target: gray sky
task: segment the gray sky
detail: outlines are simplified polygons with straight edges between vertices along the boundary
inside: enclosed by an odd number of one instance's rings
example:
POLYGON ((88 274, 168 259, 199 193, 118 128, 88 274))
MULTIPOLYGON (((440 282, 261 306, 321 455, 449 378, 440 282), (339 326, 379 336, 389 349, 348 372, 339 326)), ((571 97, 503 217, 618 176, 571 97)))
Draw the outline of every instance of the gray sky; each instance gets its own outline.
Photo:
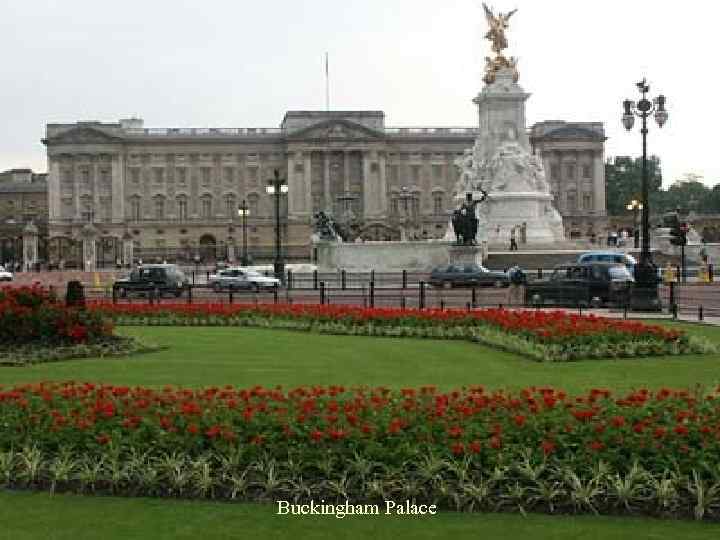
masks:
MULTIPOLYGON (((480 0, 154 0, 111 2, 104 0, 0 0, 0 49, 3 57, 0 90, 0 170, 21 166, 46 171, 45 151, 40 142, 46 123, 85 120, 113 121, 134 115, 144 118, 146 127, 278 127, 286 110, 325 109, 324 52, 330 53, 331 109, 383 109, 388 126, 475 126, 477 121, 472 99, 482 87, 481 74, 490 43, 482 38, 486 25, 480 0)), ((700 173, 708 184, 720 183, 720 161, 716 156, 716 100, 720 79, 711 51, 720 51, 720 32, 717 27, 720 4, 706 0, 687 0, 681 3, 664 0, 490 0, 496 10, 520 9, 511 19, 508 54, 519 57, 520 83, 532 95, 527 102, 527 123, 551 119, 605 122, 608 155, 640 155, 642 141, 637 127, 629 134, 620 126, 621 100, 638 96, 634 83, 647 75, 652 95, 666 94, 670 119, 662 130, 651 124, 648 147, 662 159, 665 186, 686 172, 700 173)))

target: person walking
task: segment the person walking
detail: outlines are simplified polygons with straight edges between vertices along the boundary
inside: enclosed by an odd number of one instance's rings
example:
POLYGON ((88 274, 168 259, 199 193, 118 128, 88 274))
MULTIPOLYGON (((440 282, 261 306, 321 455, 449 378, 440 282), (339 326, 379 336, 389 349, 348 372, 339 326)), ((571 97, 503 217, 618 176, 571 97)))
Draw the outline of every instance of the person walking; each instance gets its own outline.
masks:
POLYGON ((515 307, 524 305, 524 288, 527 282, 527 276, 517 263, 515 263, 508 272, 509 283, 508 292, 508 297, 507 302, 509 306, 513 306, 515 307))
POLYGON ((518 247, 516 239, 516 226, 515 226, 511 228, 510 239, 510 251, 517 251, 518 247))

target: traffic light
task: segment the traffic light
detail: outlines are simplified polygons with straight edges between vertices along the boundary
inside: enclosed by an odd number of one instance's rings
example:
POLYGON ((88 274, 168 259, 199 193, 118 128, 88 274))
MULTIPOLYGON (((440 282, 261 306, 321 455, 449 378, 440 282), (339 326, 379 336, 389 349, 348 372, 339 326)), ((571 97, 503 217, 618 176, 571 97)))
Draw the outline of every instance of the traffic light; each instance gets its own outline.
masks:
POLYGON ((689 227, 686 222, 680 222, 677 216, 676 216, 670 232, 671 236, 670 240, 671 244, 679 246, 685 246, 687 243, 687 234, 689 227))

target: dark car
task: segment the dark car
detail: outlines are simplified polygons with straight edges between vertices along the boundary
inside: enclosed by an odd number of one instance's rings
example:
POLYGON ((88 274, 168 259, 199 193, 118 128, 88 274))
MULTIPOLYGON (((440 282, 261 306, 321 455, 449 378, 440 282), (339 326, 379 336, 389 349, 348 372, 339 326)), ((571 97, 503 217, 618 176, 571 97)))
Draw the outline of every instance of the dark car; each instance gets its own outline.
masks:
POLYGON ((562 265, 555 268, 549 280, 544 282, 531 282, 526 287, 526 303, 534 305, 589 306, 598 307, 602 305, 625 305, 628 301, 635 281, 625 265, 621 263, 593 262, 562 265))
POLYGON ((472 287, 490 286, 501 287, 505 287, 509 285, 509 278, 505 272, 493 271, 479 265, 470 263, 471 264, 456 264, 444 265, 436 268, 432 271, 428 282, 433 286, 438 287, 459 287, 463 286, 472 287))
POLYGON ((120 296, 124 297, 133 292, 145 294, 155 290, 161 294, 172 294, 178 298, 189 285, 189 281, 180 268, 173 264, 147 264, 138 267, 132 271, 128 277, 116 280, 114 286, 120 296))

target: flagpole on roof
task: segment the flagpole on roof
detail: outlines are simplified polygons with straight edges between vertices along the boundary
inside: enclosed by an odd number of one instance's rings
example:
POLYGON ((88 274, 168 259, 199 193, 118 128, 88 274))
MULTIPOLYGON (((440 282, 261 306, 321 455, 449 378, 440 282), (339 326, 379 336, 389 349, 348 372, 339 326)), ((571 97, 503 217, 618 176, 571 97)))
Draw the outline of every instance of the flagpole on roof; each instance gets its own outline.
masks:
POLYGON ((325 54, 325 65, 326 87, 326 112, 329 112, 330 105, 329 74, 329 64, 328 51, 325 54))

